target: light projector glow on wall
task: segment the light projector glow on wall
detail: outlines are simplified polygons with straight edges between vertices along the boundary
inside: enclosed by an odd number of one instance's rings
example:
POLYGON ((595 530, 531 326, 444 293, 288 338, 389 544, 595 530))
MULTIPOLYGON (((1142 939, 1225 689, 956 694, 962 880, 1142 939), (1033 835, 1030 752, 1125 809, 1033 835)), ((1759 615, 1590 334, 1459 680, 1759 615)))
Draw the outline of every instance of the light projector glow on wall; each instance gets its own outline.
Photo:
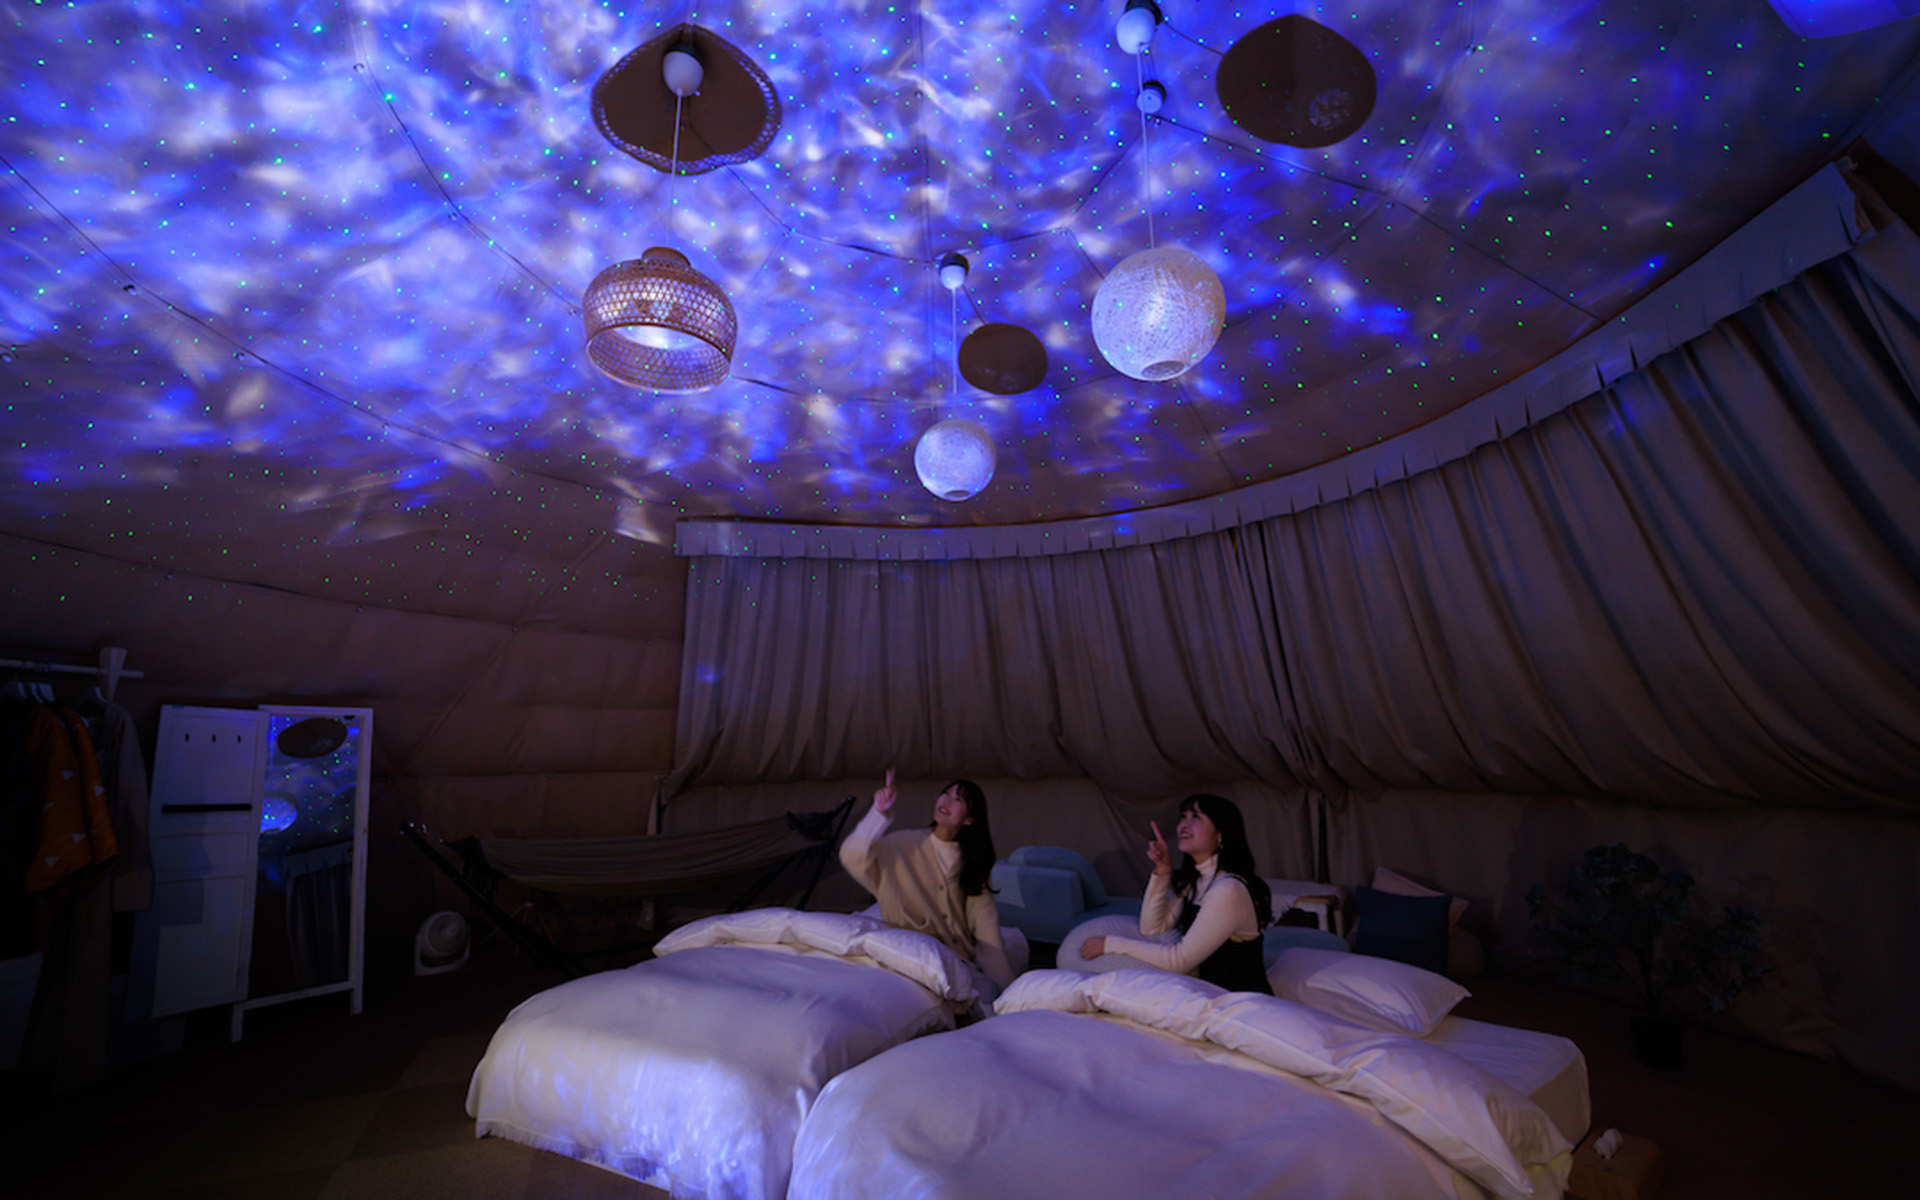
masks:
POLYGON ((1821 38, 1852 34, 1920 14, 1920 0, 1771 0, 1772 5, 1790 30, 1804 37, 1821 38))

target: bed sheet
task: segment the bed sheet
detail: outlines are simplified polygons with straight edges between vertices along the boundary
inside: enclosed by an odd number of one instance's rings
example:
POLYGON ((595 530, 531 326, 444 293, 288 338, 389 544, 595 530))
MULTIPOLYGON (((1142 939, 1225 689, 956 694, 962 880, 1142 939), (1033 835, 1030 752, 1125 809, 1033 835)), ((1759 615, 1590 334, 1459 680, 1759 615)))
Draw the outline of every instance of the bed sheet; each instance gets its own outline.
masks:
POLYGON ((1571 1143, 1579 1144, 1591 1124, 1591 1099, 1585 1057, 1576 1044, 1565 1037, 1448 1015, 1424 1041, 1445 1048, 1525 1094, 1542 1108, 1571 1143))
POLYGON ((922 1033, 953 1026, 952 1005, 921 984, 885 968, 785 946, 718 945, 687 949, 628 968, 578 979, 533 996, 508 1014, 475 1072, 466 1105, 480 1136, 493 1135, 595 1163, 686 1197, 724 1200, 778 1200, 786 1191, 794 1136, 823 1085, 846 1068, 922 1033))

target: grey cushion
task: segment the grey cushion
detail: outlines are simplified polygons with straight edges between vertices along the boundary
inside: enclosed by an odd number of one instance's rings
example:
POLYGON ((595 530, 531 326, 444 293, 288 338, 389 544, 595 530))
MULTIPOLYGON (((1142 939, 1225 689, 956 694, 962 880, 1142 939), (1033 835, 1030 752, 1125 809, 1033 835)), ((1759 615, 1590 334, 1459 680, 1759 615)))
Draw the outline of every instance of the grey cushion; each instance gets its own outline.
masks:
POLYGON ((1097 908, 1109 902, 1102 882, 1089 860, 1078 852, 1063 846, 1022 846, 1008 855, 1007 862, 1071 871, 1080 876, 1082 897, 1087 908, 1097 908))
POLYGON ((1015 862, 1007 860, 995 864, 991 876, 999 919, 1002 925, 1020 929, 1032 940, 1057 944, 1073 926, 1085 909, 1079 877, 1072 871, 1015 862))

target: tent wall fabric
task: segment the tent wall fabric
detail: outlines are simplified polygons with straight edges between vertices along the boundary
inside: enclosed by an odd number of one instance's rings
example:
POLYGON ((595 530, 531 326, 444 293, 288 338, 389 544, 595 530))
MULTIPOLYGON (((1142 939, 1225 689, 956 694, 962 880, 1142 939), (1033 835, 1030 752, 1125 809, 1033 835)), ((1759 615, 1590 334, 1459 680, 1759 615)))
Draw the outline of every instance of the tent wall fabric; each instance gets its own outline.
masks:
MULTIPOLYGON (((656 780, 672 766, 673 713, 678 689, 685 563, 663 548, 618 539, 594 552, 583 578, 532 596, 504 581, 500 533, 460 530, 461 551, 431 583, 410 588, 384 575, 394 546, 344 530, 331 548, 323 569, 344 594, 315 594, 264 564, 289 565, 254 549, 249 568, 198 559, 184 543, 156 566, 0 533, 0 636, 16 648, 84 644, 84 638, 107 634, 133 651, 146 677, 122 682, 119 697, 150 744, 161 704, 351 703, 376 709, 369 853, 368 970, 407 970, 415 932, 426 915, 464 902, 400 836, 403 821, 508 838, 645 834, 656 780)), ((581 557, 578 549, 554 540, 527 550, 553 556, 526 571, 560 574, 581 557)))
MULTIPOLYGON (((1557 796, 1683 812, 1826 811, 1856 819, 1880 814, 1896 844, 1913 846, 1920 828, 1920 542, 1920 239, 1865 188, 1876 235, 1585 400, 1436 470, 1284 517, 1151 545, 1043 557, 921 562, 699 557, 690 566, 676 764, 668 788, 901 775, 1090 780, 1114 810, 1108 829, 1201 784, 1255 781, 1284 794, 1324 796, 1328 867, 1359 867, 1366 836, 1352 794, 1420 794, 1440 821, 1460 812, 1500 827, 1486 796, 1557 796)), ((1825 978, 1829 1021, 1848 1038, 1871 1038, 1870 995, 1910 995, 1911 968, 1857 946, 1861 956, 1825 978)), ((1837 921, 1858 919, 1813 903, 1823 892, 1867 901, 1884 884, 1912 913, 1910 874, 1878 875, 1840 857, 1792 873, 1790 902, 1837 921)), ((1489 904, 1505 915, 1544 865, 1528 857, 1484 885, 1489 904)), ((1431 873, 1480 870, 1500 839, 1484 835, 1431 873)), ((1804 1021, 1781 1013, 1759 1033, 1805 1046, 1804 1021)), ((1791 839, 1771 839, 1763 854, 1795 855, 1791 839)))

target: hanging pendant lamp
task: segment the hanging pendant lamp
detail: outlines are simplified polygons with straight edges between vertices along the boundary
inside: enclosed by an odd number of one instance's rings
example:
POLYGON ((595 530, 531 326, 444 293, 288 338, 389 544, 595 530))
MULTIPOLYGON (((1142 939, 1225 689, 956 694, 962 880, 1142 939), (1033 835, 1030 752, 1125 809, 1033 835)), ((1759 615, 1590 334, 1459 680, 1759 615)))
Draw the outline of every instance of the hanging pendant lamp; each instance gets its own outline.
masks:
POLYGON ((1159 111, 1167 93, 1160 83, 1145 79, 1141 61, 1163 16, 1153 0, 1131 0, 1115 28, 1116 43, 1135 58, 1140 81, 1135 103, 1141 112, 1142 164, 1150 247, 1124 258, 1098 287, 1092 307, 1092 330, 1096 345, 1111 366, 1131 378, 1159 382, 1184 373, 1208 354, 1225 326, 1225 295, 1217 274, 1197 255, 1181 247, 1154 245, 1151 166, 1148 154, 1148 114, 1159 111))
MULTIPOLYGON (((939 498, 955 502, 967 500, 989 486, 997 466, 997 456, 991 436, 981 424, 964 418, 949 417, 928 428, 915 443, 914 466, 923 487, 939 498)), ((957 294, 968 274, 968 261, 958 253, 948 253, 939 264, 939 281, 952 293, 952 328, 956 345, 953 392, 957 399, 958 362, 957 335, 957 294)))
MULTIPOLYGON (((588 358, 594 366, 616 383, 660 393, 696 393, 716 386, 727 378, 737 337, 737 316, 723 289, 693 267, 684 254, 668 247, 653 247, 637 259, 624 261, 599 272, 586 291, 582 304, 588 358)), ((674 149, 669 187, 668 226, 671 233, 681 110, 685 98, 698 90, 705 71, 691 41, 683 41, 664 54, 663 75, 666 86, 676 96, 674 149)))
POLYGON ((588 288, 583 301, 588 356, 593 365, 609 377, 625 385, 663 393, 692 393, 716 386, 727 378, 737 335, 737 317, 727 296, 713 281, 694 269, 684 255, 668 247, 653 247, 639 259, 621 262, 600 272, 588 288))

